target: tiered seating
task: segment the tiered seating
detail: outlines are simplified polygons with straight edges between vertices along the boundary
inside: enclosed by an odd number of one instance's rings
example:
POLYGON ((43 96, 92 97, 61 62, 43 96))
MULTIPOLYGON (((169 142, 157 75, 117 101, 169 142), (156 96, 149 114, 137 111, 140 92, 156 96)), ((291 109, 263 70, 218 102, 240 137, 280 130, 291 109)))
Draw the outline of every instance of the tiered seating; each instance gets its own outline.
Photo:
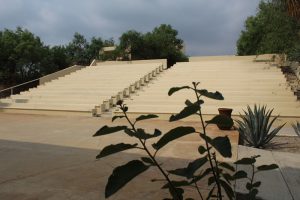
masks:
MULTIPOLYGON (((241 57, 233 56, 231 60, 230 56, 225 56, 222 61, 222 56, 217 59, 208 57, 192 62, 178 63, 170 69, 166 71, 162 77, 152 84, 144 91, 124 102, 130 107, 129 112, 133 114, 149 113, 168 114, 179 112, 183 107, 186 99, 190 99, 195 100, 193 92, 185 90, 179 92, 169 97, 168 94, 169 88, 177 86, 191 85, 191 82, 201 82, 200 87, 213 92, 217 90, 221 92, 225 98, 224 102, 209 99, 205 99, 205 103, 203 106, 203 113, 208 114, 218 114, 218 107, 226 107, 233 108, 233 114, 238 115, 247 105, 260 104, 266 105, 270 108, 274 108, 274 114, 279 114, 282 116, 292 117, 296 116, 300 117, 300 103, 293 94, 288 86, 284 77, 279 69, 271 66, 263 62, 253 62, 253 57, 241 57)), ((116 114, 121 111, 115 110, 116 114)))
POLYGON ((90 66, 37 87, 29 90, 18 95, 13 95, 9 98, 3 99, 0 100, 0 108, 28 109, 41 110, 77 111, 82 112, 90 112, 98 106, 98 113, 106 109, 109 109, 119 99, 120 99, 139 88, 141 84, 145 84, 151 77, 163 71, 163 63, 149 63, 143 64, 121 63, 119 62, 115 64, 111 63, 108 65, 100 63, 96 66, 90 66))

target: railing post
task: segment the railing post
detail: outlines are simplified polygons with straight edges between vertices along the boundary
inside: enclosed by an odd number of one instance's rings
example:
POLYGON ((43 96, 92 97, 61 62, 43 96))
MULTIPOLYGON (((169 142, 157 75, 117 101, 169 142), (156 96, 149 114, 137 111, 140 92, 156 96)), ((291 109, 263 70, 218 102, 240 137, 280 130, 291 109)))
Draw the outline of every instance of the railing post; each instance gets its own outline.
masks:
POLYGON ((13 95, 13 88, 9 89, 11 90, 11 95, 13 95))

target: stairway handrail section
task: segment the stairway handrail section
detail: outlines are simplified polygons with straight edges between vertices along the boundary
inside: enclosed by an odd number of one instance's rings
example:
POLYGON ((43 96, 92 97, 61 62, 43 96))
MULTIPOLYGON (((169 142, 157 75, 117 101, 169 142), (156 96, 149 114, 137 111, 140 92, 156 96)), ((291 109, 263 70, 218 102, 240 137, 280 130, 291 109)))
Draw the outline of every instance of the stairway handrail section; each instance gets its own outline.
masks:
POLYGON ((74 65, 72 66, 58 71, 44 76, 30 81, 6 88, 2 90, 0 90, 0 98, 5 97, 7 97, 14 94, 14 89, 18 88, 22 86, 28 85, 31 83, 38 82, 31 87, 30 86, 25 89, 24 91, 31 88, 45 83, 55 79, 66 75, 76 71, 83 68, 88 67, 86 66, 74 65), (1 95, 4 93, 8 91, 10 91, 9 95, 1 95))

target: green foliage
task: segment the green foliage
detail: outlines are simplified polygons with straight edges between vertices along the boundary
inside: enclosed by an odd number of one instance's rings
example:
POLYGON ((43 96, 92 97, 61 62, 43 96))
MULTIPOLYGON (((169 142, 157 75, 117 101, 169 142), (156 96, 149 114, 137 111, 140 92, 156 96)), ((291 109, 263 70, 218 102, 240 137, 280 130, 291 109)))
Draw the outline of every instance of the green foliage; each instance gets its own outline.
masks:
POLYGON ((245 22, 245 30, 242 31, 240 37, 237 42, 237 55, 252 55, 268 53, 287 53, 291 51, 294 47, 297 42, 300 38, 298 34, 299 30, 299 25, 296 20, 289 16, 283 6, 274 0, 272 1, 261 1, 256 16, 252 16, 247 18, 245 22))
POLYGON ((266 106, 259 106, 255 105, 253 110, 248 106, 246 111, 244 111, 244 116, 240 116, 241 120, 237 120, 238 126, 239 124, 238 130, 242 139, 248 143, 248 145, 258 148, 264 148, 276 135, 285 124, 282 125, 277 127, 271 131, 270 131, 273 124, 279 116, 274 116, 272 120, 271 117, 273 110, 266 110, 266 106))
POLYGON ((292 124, 292 126, 296 134, 300 137, 300 123, 298 122, 294 123, 296 124, 292 124))
POLYGON ((114 169, 112 174, 109 178, 105 189, 105 198, 108 198, 124 186, 131 180, 148 169, 151 166, 146 165, 141 161, 137 160, 133 160, 122 166, 120 166, 114 169))
POLYGON ((183 40, 179 39, 177 30, 173 29, 171 25, 162 24, 158 27, 155 27, 153 31, 143 34, 134 30, 130 30, 122 34, 120 38, 120 44, 118 47, 119 52, 124 59, 129 59, 129 51, 131 54, 131 59, 135 60, 136 59, 168 59, 168 66, 172 65, 178 61, 187 61, 187 57, 180 51, 183 47, 183 40))
POLYGON ((140 144, 126 144, 122 143, 110 145, 106 147, 97 155, 97 159, 101 158, 130 149, 135 149, 145 151, 147 157, 141 157, 140 160, 134 160, 127 163, 114 169, 112 174, 109 178, 105 190, 105 197, 108 198, 126 185, 130 181, 137 176, 151 167, 157 167, 165 179, 152 179, 152 181, 159 181, 163 182, 162 189, 168 189, 171 198, 175 200, 192 199, 190 198, 184 198, 185 187, 194 188, 199 195, 199 199, 205 199, 198 184, 201 181, 207 180, 209 192, 206 199, 215 198, 219 200, 223 199, 225 195, 230 199, 234 199, 238 196, 257 200, 258 188, 262 183, 258 181, 254 183, 254 175, 262 171, 275 169, 279 166, 273 164, 269 165, 261 165, 254 171, 254 165, 258 156, 254 156, 250 158, 243 158, 235 162, 236 165, 247 165, 253 168, 252 174, 248 175, 244 170, 237 171, 233 165, 225 162, 219 162, 216 156, 217 151, 223 157, 228 158, 232 158, 232 148, 228 136, 211 138, 207 134, 207 126, 225 124, 233 124, 232 120, 219 115, 214 117, 204 123, 201 111, 201 107, 205 100, 199 98, 204 97, 220 100, 224 99, 221 93, 217 92, 209 92, 206 90, 199 90, 197 87, 200 83, 193 83, 193 87, 187 86, 170 88, 169 96, 183 89, 188 89, 194 93, 197 100, 194 104, 188 99, 185 103, 186 107, 179 113, 171 116, 169 121, 172 122, 193 115, 198 115, 202 126, 202 132, 197 132, 195 128, 191 127, 180 126, 172 129, 159 138, 157 142, 152 143, 153 150, 150 150, 150 146, 146 145, 148 139, 161 136, 161 131, 156 128, 153 134, 146 133, 144 129, 135 127, 136 123, 142 120, 154 119, 158 117, 152 114, 139 116, 133 122, 129 119, 127 114, 128 108, 121 100, 117 102, 117 106, 122 110, 122 115, 113 117, 113 121, 119 118, 125 118, 130 126, 118 126, 112 127, 104 126, 95 133, 94 136, 100 136, 115 133, 113 132, 124 131, 128 136, 136 138, 140 144), (189 134, 198 134, 203 140, 206 145, 198 147, 199 157, 189 163, 186 167, 174 169, 163 169, 163 165, 158 161, 157 154, 161 149, 171 142, 189 134), (233 183, 239 179, 245 179, 249 181, 245 186, 248 192, 244 194, 234 192, 233 183))
POLYGON ((28 30, 17 27, 16 31, 5 29, 4 31, 0 31, 0 83, 9 86, 24 82, 61 70, 74 64, 85 65, 89 65, 93 58, 99 57, 99 51, 104 44, 101 38, 97 38, 93 37, 89 43, 83 36, 76 32, 73 39, 67 46, 55 46, 51 47, 44 45, 40 38, 36 36, 28 30))
POLYGON ((170 142, 184 136, 195 132, 195 129, 192 127, 176 127, 165 134, 160 138, 158 142, 152 145, 154 149, 158 150, 160 149, 170 142))
POLYGON ((24 30, 19 27, 14 31, 6 29, 4 31, 0 31, 0 73, 2 77, 0 79, 1 82, 9 85, 30 80, 38 77, 41 69, 41 65, 46 54, 47 54, 48 48, 44 46, 39 37, 37 37, 26 29, 24 30))
POLYGON ((135 147, 139 144, 128 144, 121 143, 114 145, 110 145, 104 148, 99 154, 99 155, 96 156, 97 159, 113 154, 123 151, 130 149, 137 148, 135 147))
POLYGON ((183 45, 183 41, 178 38, 178 32, 169 25, 162 24, 151 32, 144 34, 132 30, 125 33, 120 37, 120 43, 118 47, 113 39, 103 40, 99 37, 93 37, 89 41, 81 34, 76 32, 71 41, 67 45, 49 46, 43 44, 39 37, 27 30, 19 27, 15 30, 6 29, 0 32, 0 83, 6 86, 10 86, 32 80, 40 77, 63 69, 72 65, 81 65, 85 66, 90 64, 93 59, 106 60, 115 60, 120 57, 128 61, 130 51, 133 59, 161 59, 163 58, 168 60, 168 67, 179 61, 187 61, 187 57, 181 52, 183 45), (99 56, 99 52, 102 48, 108 46, 117 46, 116 50, 99 56))
POLYGON ((148 119, 158 118, 158 116, 153 114, 149 114, 147 115, 142 115, 137 118, 136 117, 136 122, 139 121, 145 120, 148 119))

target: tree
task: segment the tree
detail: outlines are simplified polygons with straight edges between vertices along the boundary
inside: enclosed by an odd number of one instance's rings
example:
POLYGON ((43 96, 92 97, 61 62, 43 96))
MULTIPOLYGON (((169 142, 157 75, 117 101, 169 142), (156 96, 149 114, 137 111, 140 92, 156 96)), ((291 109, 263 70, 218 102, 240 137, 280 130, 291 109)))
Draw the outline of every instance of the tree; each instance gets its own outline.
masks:
POLYGON ((146 56, 143 55, 144 49, 144 44, 143 37, 142 33, 138 32, 134 30, 130 30, 122 34, 122 36, 118 39, 120 39, 120 43, 118 47, 119 50, 121 54, 120 56, 126 59, 126 60, 130 58, 128 56, 129 52, 131 55, 131 59, 133 60, 137 60, 142 59, 146 56))
POLYGON ((70 57, 72 66, 73 65, 87 65, 89 64, 89 60, 87 56, 87 52, 88 43, 84 36, 76 32, 73 37, 73 40, 68 44, 66 48, 67 48, 68 56, 70 57))
POLYGON ((183 40, 179 39, 177 30, 173 29, 171 25, 163 24, 158 27, 154 28, 154 31, 143 34, 133 30, 131 30, 123 34, 120 38, 120 46, 119 46, 122 56, 126 55, 126 51, 130 50, 132 59, 168 59, 168 67, 174 64, 178 61, 187 61, 187 57, 180 51, 183 47, 183 40))
POLYGON ((239 39, 237 42, 237 55, 250 55, 268 53, 288 53, 294 46, 298 39, 298 34, 297 22, 292 17, 288 16, 286 12, 282 6, 274 1, 261 1, 259 5, 258 13, 254 16, 248 18, 245 23, 245 30, 242 31, 239 39))
POLYGON ((87 47, 87 52, 89 63, 93 60, 91 59, 100 59, 99 52, 104 45, 104 44, 103 40, 99 37, 98 38, 94 37, 93 36, 90 42, 87 47))
POLYGON ((9 85, 31 80, 38 77, 40 73, 41 64, 45 54, 47 53, 47 49, 41 41, 39 37, 36 36, 32 33, 25 29, 19 27, 14 31, 6 29, 0 34, 0 60, 1 82, 9 85))

